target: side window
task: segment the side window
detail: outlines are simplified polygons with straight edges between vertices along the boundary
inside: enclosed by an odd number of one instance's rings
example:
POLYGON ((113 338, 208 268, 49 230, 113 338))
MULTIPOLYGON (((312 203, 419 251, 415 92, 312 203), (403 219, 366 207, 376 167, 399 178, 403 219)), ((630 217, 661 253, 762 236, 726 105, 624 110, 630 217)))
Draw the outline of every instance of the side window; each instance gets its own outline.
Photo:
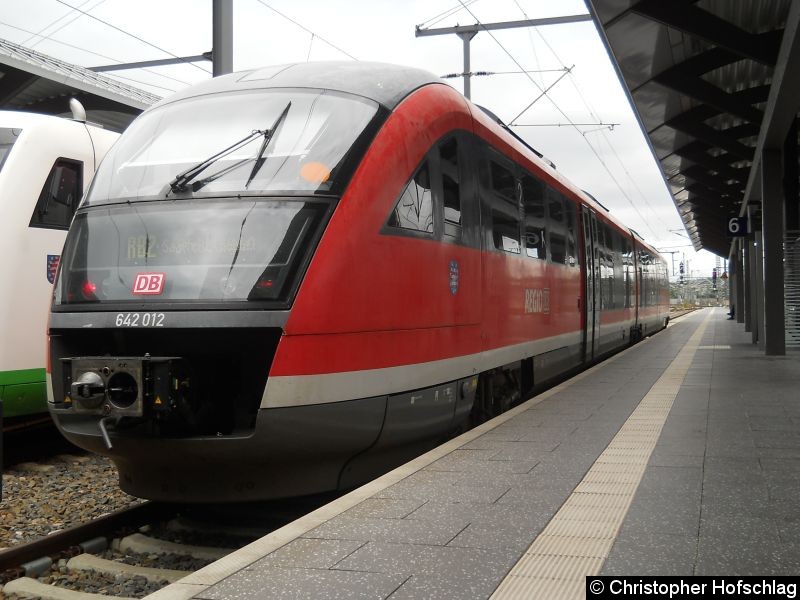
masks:
POLYGON ((461 212, 461 196, 460 185, 461 179, 459 170, 458 151, 457 139, 453 138, 441 144, 439 148, 442 177, 443 205, 445 234, 456 237, 460 237, 462 223, 461 212))
POLYGON ((565 208, 565 214, 567 233, 567 237, 566 262, 568 266, 578 267, 577 242, 576 217, 576 205, 570 200, 565 198, 564 204, 565 208))
POLYGON ((498 195, 508 200, 516 203, 516 195, 515 191, 516 187, 515 177, 512 171, 490 159, 491 185, 492 190, 498 195))
POLYGON ((624 241, 625 245, 625 251, 623 255, 625 274, 625 308, 633 308, 635 300, 634 296, 635 286, 635 277, 633 255, 631 244, 627 236, 624 241))
POLYGON ((527 256, 546 261, 546 214, 544 196, 544 184, 530 176, 526 175, 522 179, 522 188, 524 212, 524 233, 523 238, 527 256))
POLYGON ((492 244, 496 249, 513 254, 521 254, 520 231, 521 220, 519 202, 517 195, 517 181, 512 170, 490 158, 488 161, 490 174, 490 193, 488 199, 491 212, 491 226, 492 244))
POLYGON ((68 229, 75 211, 81 198, 83 189, 82 178, 83 162, 60 158, 54 164, 42 190, 30 221, 29 226, 55 229, 68 229))
POLYGON ((604 234, 604 245, 601 251, 603 256, 602 263, 601 285, 602 289, 603 305, 604 309, 614 309, 613 286, 613 278, 614 274, 613 267, 613 231, 603 222, 602 227, 604 234))
POLYGON ((597 238, 596 242, 599 268, 599 284, 600 306, 601 310, 608 309, 607 282, 606 247, 606 233, 604 224, 598 217, 597 222, 597 238))
POLYGON ((615 268, 615 304, 617 308, 625 308, 627 300, 627 294, 625 278, 625 238, 618 232, 615 233, 617 241, 616 243, 615 268))
POLYGON ((495 248, 510 253, 517 254, 521 254, 520 237, 520 220, 518 207, 510 202, 498 199, 495 199, 492 203, 492 233, 495 248))
POLYGON ((566 260, 566 231, 563 198, 560 194, 551 188, 547 188, 546 194, 547 198, 548 218, 549 242, 551 261, 555 264, 565 264, 566 260))
POLYGON ((430 167, 427 160, 425 160, 406 186, 388 220, 388 226, 402 229, 422 232, 430 235, 434 234, 434 221, 433 198, 431 186, 430 167))
POLYGON ((648 268, 647 254, 643 251, 639 251, 639 306, 647 306, 647 297, 646 293, 647 283, 647 279, 646 275, 648 268))

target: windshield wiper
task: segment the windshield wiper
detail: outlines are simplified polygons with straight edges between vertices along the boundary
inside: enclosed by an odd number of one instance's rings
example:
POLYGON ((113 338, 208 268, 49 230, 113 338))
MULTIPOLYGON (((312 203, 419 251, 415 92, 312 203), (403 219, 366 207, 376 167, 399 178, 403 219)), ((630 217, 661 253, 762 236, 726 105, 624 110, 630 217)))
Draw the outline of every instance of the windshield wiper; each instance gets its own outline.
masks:
MULTIPOLYGON (((189 183, 208 167, 218 160, 242 147, 262 135, 264 139, 255 160, 255 164, 245 185, 246 189, 264 162, 263 156, 278 127, 282 124, 292 103, 289 102, 270 128, 265 130, 255 130, 249 135, 227 148, 178 175, 170 184, 172 192, 185 191, 189 183)), ((253 158, 245 158, 203 179, 194 182, 191 187, 194 193, 209 183, 240 167, 244 164, 253 160, 253 158)))
POLYGON ((261 135, 267 135, 268 131, 263 131, 257 129, 234 144, 198 163, 175 176, 175 179, 169 182, 169 187, 174 192, 184 192, 189 182, 216 162, 221 158, 249 143, 261 135))
POLYGON ((257 155, 251 172, 244 187, 246 190, 266 160, 264 156, 266 149, 272 140, 277 129, 281 126, 287 115, 291 106, 291 101, 290 101, 275 121, 270 129, 268 129, 264 136, 264 139, 257 155))

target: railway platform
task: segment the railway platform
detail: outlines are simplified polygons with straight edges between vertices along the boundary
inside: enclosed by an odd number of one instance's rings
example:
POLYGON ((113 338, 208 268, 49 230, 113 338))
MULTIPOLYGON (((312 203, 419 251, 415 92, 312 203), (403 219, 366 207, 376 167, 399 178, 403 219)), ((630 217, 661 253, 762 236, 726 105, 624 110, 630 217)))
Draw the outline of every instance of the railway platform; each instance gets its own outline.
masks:
POLYGON ((254 598, 584 598, 586 575, 788 575, 800 572, 800 518, 795 507, 800 488, 800 354, 768 358, 754 346, 740 324, 727 320, 724 309, 705 309, 683 317, 658 334, 290 524, 149 597, 155 600, 254 598))

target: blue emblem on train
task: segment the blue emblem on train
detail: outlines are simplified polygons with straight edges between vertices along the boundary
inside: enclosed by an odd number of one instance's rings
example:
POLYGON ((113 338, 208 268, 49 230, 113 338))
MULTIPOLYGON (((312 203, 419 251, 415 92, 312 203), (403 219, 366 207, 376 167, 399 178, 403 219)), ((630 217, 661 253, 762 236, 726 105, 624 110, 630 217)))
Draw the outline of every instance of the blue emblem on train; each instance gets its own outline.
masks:
POLYGON ((449 285, 451 293, 454 295, 457 293, 459 285, 459 263, 455 260, 451 260, 449 264, 449 285))
POLYGON ((60 259, 60 255, 53 255, 47 254, 47 268, 46 272, 47 276, 47 279, 50 284, 53 284, 54 282, 60 259))

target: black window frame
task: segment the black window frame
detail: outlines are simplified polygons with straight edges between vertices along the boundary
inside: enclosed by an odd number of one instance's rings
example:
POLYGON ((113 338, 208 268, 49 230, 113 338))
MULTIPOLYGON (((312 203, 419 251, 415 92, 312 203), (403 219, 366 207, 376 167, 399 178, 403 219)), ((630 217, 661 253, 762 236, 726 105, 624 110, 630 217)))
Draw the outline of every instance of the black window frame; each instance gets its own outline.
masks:
POLYGON ((562 193, 550 186, 546 186, 545 193, 545 200, 547 216, 548 255, 548 259, 551 264, 567 266, 567 228, 565 210, 565 205, 566 199, 562 193), (559 256, 553 252, 559 243, 561 247, 561 259, 557 260, 559 256), (558 218, 553 214, 555 206, 559 207, 558 218), (557 243, 553 240, 561 240, 557 243))
POLYGON ((414 170, 411 178, 403 185, 402 190, 388 214, 380 230, 379 234, 430 240, 480 249, 480 203, 477 191, 478 172, 480 161, 477 157, 480 153, 481 142, 473 133, 458 129, 447 132, 431 145, 414 170), (390 220, 408 185, 427 160, 430 171, 434 221, 433 234, 413 229, 407 229, 390 224, 390 220), (451 221, 446 222, 444 216, 444 185, 441 161, 441 146, 454 140, 457 146, 461 224, 457 225, 451 221))
POLYGON ((444 136, 436 144, 439 172, 438 180, 441 184, 441 199, 442 225, 444 238, 453 241, 461 241, 464 224, 465 186, 464 167, 466 160, 465 153, 463 149, 465 143, 458 134, 444 136), (458 189, 459 219, 457 223, 447 218, 445 177, 452 178, 452 174, 446 172, 450 170, 446 165, 442 153, 444 147, 453 142, 456 146, 455 182, 458 189))
POLYGON ((524 255, 529 259, 547 261, 549 257, 547 206, 546 206, 545 183, 527 171, 523 171, 520 181, 522 196, 521 200, 523 213, 522 228, 522 240, 525 250, 524 255), (533 229, 539 229, 537 236, 541 239, 539 244, 543 250, 542 256, 534 256, 528 253, 529 236, 533 229), (536 197, 541 208, 541 215, 530 215, 528 209, 529 204, 528 200, 529 195, 525 190, 532 190, 531 196, 536 197), (526 180, 532 182, 533 185, 526 185, 526 180))
POLYGON ((411 176, 404 184, 400 193, 387 217, 381 232, 394 235, 406 236, 423 239, 441 239, 441 225, 440 220, 437 216, 437 194, 435 182, 436 178, 434 174, 438 171, 433 167, 433 153, 429 150, 415 168, 411 176), (430 187, 431 203, 431 216, 433 220, 433 227, 432 231, 402 227, 391 223, 393 217, 409 186, 424 167, 427 167, 430 187))
POLYGON ((29 227, 54 230, 67 231, 81 202, 83 194, 84 162, 79 160, 65 157, 58 157, 53 164, 41 190, 29 222, 29 227), (49 193, 53 186, 58 168, 66 168, 75 169, 75 192, 70 205, 58 201, 59 205, 67 207, 67 218, 65 223, 61 218, 57 221, 47 221, 43 218, 48 214, 50 206, 53 200, 49 193))
POLYGON ((486 144, 485 150, 481 155, 481 162, 484 166, 485 174, 482 183, 482 202, 484 209, 485 224, 484 228, 485 236, 484 248, 501 254, 521 257, 525 255, 523 251, 523 216, 521 192, 521 185, 519 173, 520 169, 516 163, 486 144), (501 215, 516 222, 516 232, 517 252, 498 247, 495 235, 495 215, 501 215), (509 174, 513 183, 513 190, 510 196, 505 187, 499 188, 495 186, 495 165, 509 174))

